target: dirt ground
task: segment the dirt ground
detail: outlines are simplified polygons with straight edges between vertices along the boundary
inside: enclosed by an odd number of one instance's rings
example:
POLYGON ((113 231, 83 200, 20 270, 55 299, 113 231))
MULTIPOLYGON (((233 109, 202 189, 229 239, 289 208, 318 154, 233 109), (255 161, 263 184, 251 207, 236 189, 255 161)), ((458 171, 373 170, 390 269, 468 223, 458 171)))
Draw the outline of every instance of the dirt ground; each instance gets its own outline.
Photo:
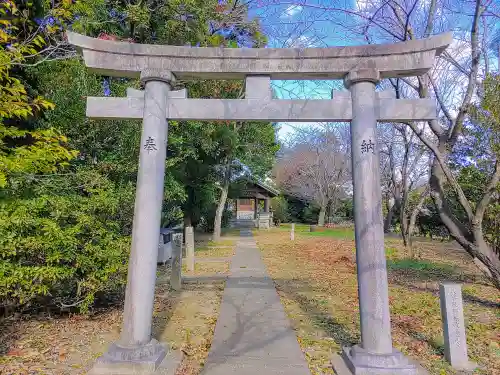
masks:
MULTIPOLYGON (((122 320, 122 305, 99 310, 87 316, 77 315, 55 315, 18 316, 0 320, 0 375, 76 375, 85 374, 90 368, 95 359, 105 352, 109 344, 118 339, 122 320)), ((225 238, 220 243, 206 242, 197 242, 198 247, 196 253, 197 261, 194 273, 182 272, 187 281, 180 293, 169 289, 169 278, 170 270, 164 266, 159 266, 153 318, 153 336, 162 342, 169 343, 173 349, 180 350, 183 355, 183 361, 176 375, 194 375, 199 373, 209 350, 216 322, 230 257, 234 252, 235 238, 225 238)))
MULTIPOLYGON (((391 313, 394 346, 406 354, 417 359, 434 375, 457 375, 443 359, 443 344, 438 293, 438 286, 440 281, 453 281, 462 283, 470 358, 481 366, 475 374, 500 375, 500 293, 485 280, 465 254, 453 244, 427 241, 416 242, 422 256, 417 260, 408 259, 408 253, 398 239, 386 239, 386 254, 388 259, 391 313)), ((294 328, 313 375, 332 374, 330 360, 332 353, 339 351, 342 345, 350 345, 359 342, 359 320, 354 243, 352 233, 345 229, 328 233, 313 234, 298 229, 295 242, 290 241, 287 226, 269 231, 254 231, 265 262, 272 277, 294 328)), ((84 375, 95 359, 105 351, 108 345, 119 337, 122 306, 95 311, 92 315, 39 316, 20 316, 0 320, 0 375, 84 375)), ((169 269, 159 267, 153 323, 154 337, 183 352, 183 362, 176 375, 198 375, 210 348, 230 258, 234 253, 236 234, 232 233, 216 244, 201 235, 197 241, 195 270, 192 274, 184 271, 185 283, 181 292, 169 290, 169 269)))
MULTIPOLYGON (((454 281, 462 284, 470 359, 481 365, 475 374, 500 375, 500 293, 485 280, 464 252, 447 243, 423 241, 417 243, 422 257, 417 260, 408 259, 408 253, 397 239, 386 240, 390 287, 390 304, 394 346, 408 355, 418 360, 434 375, 456 374, 443 359, 444 352, 438 291, 440 281, 454 281)), ((288 315, 291 320, 313 375, 333 373, 329 362, 332 354, 345 345, 351 345, 359 341, 359 311, 358 307, 354 241, 351 236, 332 232, 331 236, 323 234, 317 236, 297 231, 294 242, 289 241, 289 231, 286 227, 269 231, 254 232, 266 264, 277 288, 288 315)))

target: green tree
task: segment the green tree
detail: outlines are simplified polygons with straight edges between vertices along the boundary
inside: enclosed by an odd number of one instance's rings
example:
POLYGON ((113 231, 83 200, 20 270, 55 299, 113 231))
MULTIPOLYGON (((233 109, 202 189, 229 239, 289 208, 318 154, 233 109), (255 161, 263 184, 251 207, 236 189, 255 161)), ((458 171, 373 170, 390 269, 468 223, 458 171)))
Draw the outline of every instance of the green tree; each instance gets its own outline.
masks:
POLYGON ((158 44, 215 46, 222 45, 236 47, 243 44, 248 47, 265 44, 266 38, 261 32, 257 21, 249 19, 246 5, 233 0, 221 3, 217 0, 176 0, 170 1, 162 0, 151 2, 147 1, 135 2, 124 0, 107 1, 103 0, 80 0, 75 6, 75 10, 79 15, 78 21, 73 24, 73 30, 95 37, 100 35, 109 37, 113 39, 122 39, 140 43, 158 44))
MULTIPOLYGON (((0 277, 4 299, 9 305, 42 303, 61 307, 76 306, 85 311, 93 304, 96 297, 105 297, 120 291, 125 279, 133 212, 134 190, 136 176, 140 123, 128 121, 93 121, 85 118, 85 94, 102 95, 101 78, 89 73, 78 59, 60 61, 51 61, 26 69, 25 75, 31 86, 55 104, 55 108, 36 120, 35 127, 40 133, 54 128, 60 133, 69 135, 67 142, 69 147, 80 151, 78 158, 72 160, 63 172, 39 174, 27 173, 11 176, 9 187, 3 190, 4 196, 2 203, 0 228, 2 259, 0 277)), ((112 81, 111 89, 118 94, 124 94, 127 82, 112 81)))
POLYGON ((0 207, 0 295, 5 307, 31 303, 40 303, 62 307, 76 306, 85 311, 92 305, 96 296, 115 293, 125 280, 130 241, 127 235, 129 218, 122 208, 128 206, 133 198, 133 187, 117 190, 111 181, 97 172, 87 168, 79 168, 76 173, 57 176, 42 176, 23 181, 24 188, 32 190, 30 197, 5 200, 0 207))
MULTIPOLYGON (((131 5, 124 1, 82 0, 76 3, 64 2, 72 11, 65 21, 58 17, 55 8, 40 6, 40 11, 30 13, 26 22, 32 22, 57 35, 36 49, 36 56, 29 50, 23 55, 27 62, 20 69, 19 62, 2 41, 1 58, 9 57, 14 63, 8 73, 26 87, 26 94, 22 99, 24 113, 14 111, 2 101, 0 108, 8 108, 10 118, 4 115, 2 125, 9 121, 4 132, 1 165, 7 183, 2 191, 0 226, 0 275, 1 297, 10 306, 21 304, 55 304, 60 307, 78 306, 82 311, 90 308, 96 299, 120 292, 125 279, 132 222, 141 124, 137 121, 96 121, 85 118, 85 100, 87 95, 100 96, 105 95, 124 96, 126 87, 140 87, 137 81, 96 76, 88 71, 79 59, 50 61, 51 50, 59 57, 60 34, 71 21, 73 30, 95 37, 153 43, 235 46, 264 39, 257 31, 256 23, 236 20, 222 27, 225 19, 232 16, 225 11, 235 4, 222 7, 215 1, 157 2, 154 9, 147 4, 131 5), (22 134, 8 134, 7 130, 26 132, 22 134), (54 107, 50 103, 56 107, 42 114, 41 109, 54 107)), ((176 222, 182 208, 198 217, 202 216, 215 201, 217 192, 215 167, 219 162, 217 148, 226 143, 223 130, 229 124, 192 122, 170 122, 170 126, 163 220, 165 224, 176 222)), ((201 87, 200 97, 215 97, 232 82, 183 82, 190 88, 201 87)), ((4 87, 1 93, 13 94, 16 90, 4 87)), ((25 36, 17 33, 17 39, 23 43, 25 36)), ((235 13, 241 13, 238 5, 235 13)))
POLYGON ((43 9, 35 3, 22 3, 18 7, 15 2, 6 0, 0 3, 0 188, 5 188, 9 182, 9 178, 13 175, 27 173, 32 174, 54 172, 67 165, 67 162, 76 156, 77 152, 66 147, 67 138, 52 128, 40 130, 26 128, 23 121, 34 116, 44 110, 53 108, 53 104, 37 95, 30 95, 19 75, 19 71, 30 59, 48 49, 52 48, 52 40, 59 32, 59 27, 54 26, 56 22, 62 26, 71 15, 70 10, 71 2, 63 2, 55 6, 43 9), (54 25, 48 24, 42 27, 36 24, 34 20, 35 15, 44 9, 46 13, 46 19, 51 19, 54 25))
POLYGON ((214 222, 214 231, 213 236, 214 240, 220 239, 222 217, 226 203, 230 183, 238 173, 245 173, 249 174, 254 178, 263 178, 271 169, 273 165, 276 152, 278 151, 279 147, 276 141, 276 134, 275 129, 272 123, 246 122, 248 123, 233 123, 219 131, 225 135, 219 138, 224 142, 218 152, 220 162, 217 166, 218 187, 220 192, 217 202, 217 207, 214 222))
MULTIPOLYGON (((125 39, 143 43, 234 47, 243 46, 249 47, 262 46, 266 41, 257 22, 248 20, 246 5, 230 1, 224 4, 214 0, 206 1, 195 0, 191 1, 156 2, 154 9, 146 3, 133 4, 123 1, 105 2, 101 0, 87 0, 80 19, 74 26, 74 30, 90 35, 111 39, 125 39)), ((234 131, 236 124, 188 122, 170 122, 170 127, 167 168, 167 177, 176 191, 183 185, 185 190, 180 202, 186 225, 196 224, 204 214, 211 210, 215 195, 220 195, 223 207, 216 210, 217 233, 220 233, 220 221, 227 194, 226 182, 233 171, 236 158, 243 158, 241 152, 243 148, 238 137, 234 131), (232 127, 234 134, 227 130, 232 127)), ((186 86, 192 97, 214 97, 235 98, 242 95, 242 82, 220 81, 202 81, 200 82, 179 82, 186 86)), ((246 157, 248 163, 252 163, 252 158, 246 157)), ((242 135, 250 133, 246 130, 242 135)), ((247 129, 251 126, 243 126, 247 129)))
POLYGON ((288 203, 285 197, 281 195, 279 196, 273 197, 271 200, 271 206, 273 210, 273 218, 275 222, 279 223, 288 222, 290 218, 290 216, 288 210, 288 203))

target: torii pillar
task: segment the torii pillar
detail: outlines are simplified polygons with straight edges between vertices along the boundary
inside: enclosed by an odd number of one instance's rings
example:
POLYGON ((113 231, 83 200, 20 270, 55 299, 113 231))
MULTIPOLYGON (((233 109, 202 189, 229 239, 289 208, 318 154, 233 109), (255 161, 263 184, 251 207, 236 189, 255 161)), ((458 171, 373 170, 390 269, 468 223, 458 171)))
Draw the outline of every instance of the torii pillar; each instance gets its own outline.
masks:
POLYGON ((418 373, 418 367, 392 347, 387 270, 385 253, 382 206, 382 199, 377 142, 377 124, 378 102, 376 97, 375 86, 380 79, 380 73, 374 69, 365 69, 350 72, 345 78, 344 83, 351 93, 353 116, 350 129, 351 137, 352 169, 355 230, 356 256, 361 336, 361 343, 351 348, 342 348, 342 358, 334 357, 332 363, 338 375, 348 374, 346 366, 353 375, 361 374, 414 375, 418 373))
MULTIPOLYGON (((161 217, 164 189, 165 164, 168 133, 168 123, 165 116, 169 94, 175 77, 168 71, 152 70, 147 69, 141 72, 141 81, 145 89, 140 93, 143 98, 143 121, 132 234, 132 242, 126 288, 123 324, 119 341, 111 345, 106 353, 99 358, 89 374, 111 374, 130 375, 156 373, 168 354, 166 365, 175 368, 181 359, 167 347, 153 338, 151 334, 157 264, 158 240, 160 233, 161 217)), ((128 93, 137 94, 135 89, 128 93)))

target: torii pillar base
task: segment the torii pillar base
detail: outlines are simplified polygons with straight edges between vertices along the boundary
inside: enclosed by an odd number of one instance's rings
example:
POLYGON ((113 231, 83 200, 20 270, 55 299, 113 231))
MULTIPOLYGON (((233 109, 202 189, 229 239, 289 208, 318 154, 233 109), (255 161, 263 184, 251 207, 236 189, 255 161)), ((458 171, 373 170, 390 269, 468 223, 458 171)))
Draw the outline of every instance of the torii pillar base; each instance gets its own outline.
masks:
POLYGON ((394 349, 392 354, 383 354, 369 353, 357 345, 350 348, 344 347, 341 355, 334 355, 331 361, 334 372, 338 375, 428 375, 427 371, 417 363, 406 357, 400 352, 394 349))
POLYGON ((112 344, 104 355, 98 358, 88 375, 174 375, 181 362, 181 354, 168 348, 153 338, 150 343, 136 348, 131 348, 123 347, 118 344, 112 344))

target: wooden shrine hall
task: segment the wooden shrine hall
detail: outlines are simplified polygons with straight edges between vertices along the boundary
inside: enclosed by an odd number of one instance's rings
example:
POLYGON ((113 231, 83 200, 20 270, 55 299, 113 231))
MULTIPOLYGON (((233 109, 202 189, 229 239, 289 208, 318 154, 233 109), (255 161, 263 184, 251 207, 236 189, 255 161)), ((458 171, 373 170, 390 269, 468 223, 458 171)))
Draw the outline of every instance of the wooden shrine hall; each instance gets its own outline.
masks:
POLYGON ((230 225, 237 227, 250 227, 269 228, 272 222, 271 199, 279 194, 278 190, 264 183, 254 180, 246 179, 241 181, 243 187, 236 193, 231 194, 230 198, 234 201, 230 208, 233 213, 233 218, 230 225))

